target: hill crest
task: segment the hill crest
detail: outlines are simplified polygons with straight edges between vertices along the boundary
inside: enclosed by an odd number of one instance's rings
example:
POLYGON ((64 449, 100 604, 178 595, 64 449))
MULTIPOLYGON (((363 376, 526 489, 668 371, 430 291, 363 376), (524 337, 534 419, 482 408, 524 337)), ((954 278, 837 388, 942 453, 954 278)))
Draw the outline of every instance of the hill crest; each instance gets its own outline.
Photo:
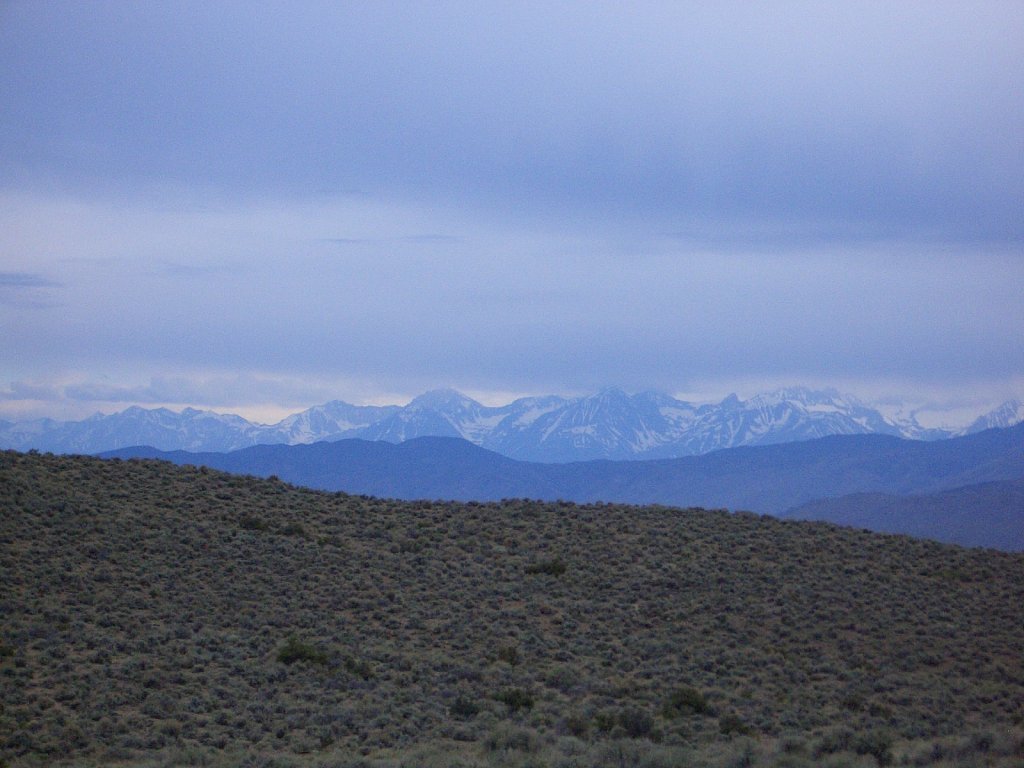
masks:
MULTIPOLYGON (((727 449, 700 456, 644 461, 597 461, 550 464, 517 461, 453 437, 418 438, 399 444, 351 440, 295 446, 257 446, 226 454, 165 453, 140 447, 103 455, 163 458, 182 464, 200 464, 236 473, 278 477, 308 487, 406 499, 444 499, 490 501, 506 498, 563 499, 583 503, 598 501, 737 509, 777 515, 812 501, 855 493, 926 494, 984 482, 1017 480, 1024 477, 1024 424, 935 442, 913 441, 882 435, 837 435, 801 442, 727 449)), ((1016 546, 1004 534, 1006 526, 988 519, 984 505, 972 507, 969 529, 949 525, 949 518, 937 514, 924 528, 920 521, 910 531, 948 542, 1002 548, 1016 546)), ((1018 509, 1015 516, 1024 526, 1024 509, 1018 509)))

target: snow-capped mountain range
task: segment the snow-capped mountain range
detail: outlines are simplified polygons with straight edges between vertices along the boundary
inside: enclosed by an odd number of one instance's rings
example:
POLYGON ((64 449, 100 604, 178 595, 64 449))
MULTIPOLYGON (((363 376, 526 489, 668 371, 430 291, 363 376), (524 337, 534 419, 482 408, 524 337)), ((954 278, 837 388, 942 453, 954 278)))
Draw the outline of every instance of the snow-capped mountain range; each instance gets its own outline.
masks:
POLYGON ((405 406, 355 406, 337 400, 296 413, 273 425, 256 424, 238 416, 186 408, 181 412, 133 407, 112 415, 96 415, 86 420, 65 422, 43 419, 12 424, 0 422, 0 448, 34 449, 66 453, 94 453, 145 444, 162 450, 229 451, 259 444, 297 444, 353 438, 399 442, 422 436, 458 437, 511 458, 543 462, 563 462, 599 459, 655 459, 702 454, 719 449, 805 440, 836 434, 884 434, 915 439, 940 439, 1024 422, 1024 404, 1010 400, 961 431, 923 428, 914 418, 889 418, 855 398, 835 391, 794 387, 741 400, 734 394, 715 404, 694 404, 652 391, 632 395, 610 388, 586 397, 570 398, 551 396, 523 398, 499 407, 487 407, 453 390, 436 390, 419 396, 405 406))

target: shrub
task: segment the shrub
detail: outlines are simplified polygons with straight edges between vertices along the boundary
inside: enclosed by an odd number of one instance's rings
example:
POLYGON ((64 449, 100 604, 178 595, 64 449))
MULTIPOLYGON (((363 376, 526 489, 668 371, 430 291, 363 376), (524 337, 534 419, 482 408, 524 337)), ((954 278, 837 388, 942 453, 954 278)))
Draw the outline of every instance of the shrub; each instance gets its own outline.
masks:
POLYGON ((853 737, 853 733, 848 729, 844 728, 840 728, 824 733, 819 742, 815 747, 813 753, 815 758, 819 758, 825 755, 849 750, 853 737))
POLYGON ((970 738, 969 742, 974 751, 986 754, 990 752, 993 748, 995 739, 992 733, 986 732, 973 734, 970 738))
POLYGON ((795 755, 807 752, 807 746, 803 738, 797 735, 791 735, 784 736, 780 743, 780 749, 783 754, 790 755, 795 755))
POLYGON ((859 735, 853 742, 853 750, 859 755, 872 755, 877 761, 879 766, 887 766, 891 764, 893 759, 892 752, 893 738, 887 731, 876 730, 868 733, 859 735))
POLYGON ((517 712, 524 709, 528 710, 532 708, 534 704, 534 698, 532 694, 520 688, 511 688, 500 692, 495 698, 508 706, 510 712, 517 712))
POLYGON ((528 565, 524 571, 528 574, 546 574, 556 576, 561 576, 567 571, 567 565, 559 556, 553 558, 528 565))
POLYGON ((594 719, 595 725, 600 733, 609 733, 615 725, 617 717, 612 713, 607 711, 602 711, 595 714, 594 719))
POLYGON ((290 522, 281 528, 281 533, 284 535, 297 535, 301 536, 305 535, 305 529, 299 522, 290 522))
MULTIPOLYGON (((738 743, 738 747, 731 757, 723 764, 729 768, 752 768, 756 765, 757 759, 757 754, 753 743, 749 739, 745 739, 738 743)), ((784 762, 777 765, 785 765, 788 764, 784 762)))
POLYGON ((505 662, 511 666, 515 666, 520 662, 520 658, 517 646, 502 646, 498 648, 497 655, 498 660, 505 662))
POLYGON ((367 661, 363 660, 359 660, 350 655, 346 655, 343 660, 343 665, 346 671, 360 677, 364 680, 368 680, 374 677, 374 670, 371 664, 367 661))
POLYGON ((326 654, 311 644, 303 642, 293 635, 288 638, 278 652, 277 658, 281 663, 291 664, 297 661, 305 661, 317 664, 324 664, 328 661, 326 654))
POLYGON ((566 693, 578 683, 578 672, 569 666, 561 666, 556 668, 548 674, 546 681, 547 685, 560 691, 566 693))
POLYGON ((738 716, 734 714, 727 714, 722 717, 719 722, 719 726, 720 732, 724 735, 731 735, 735 734, 742 735, 749 735, 752 729, 738 716))
POLYGON ((704 694, 692 687, 687 686, 674 690, 663 708, 663 714, 668 720, 680 715, 705 714, 710 714, 709 704, 704 694))
POLYGON ((589 731, 589 724, 586 718, 578 714, 574 713, 566 717, 564 721, 564 729, 571 735, 580 739, 585 739, 589 731))
POLYGON ((264 531, 268 529, 268 524, 264 521, 256 516, 247 514, 240 518, 239 523, 240 527, 246 530, 259 531, 264 531))
POLYGON ((627 735, 633 738, 641 738, 649 735, 653 726, 653 719, 649 714, 635 707, 630 707, 623 710, 618 717, 619 723, 625 731, 627 735))
POLYGON ((458 696, 449 709, 451 716, 463 719, 468 719, 477 715, 481 708, 474 702, 463 696, 458 696))
POLYGON ((533 731, 505 726, 501 726, 494 730, 484 741, 484 746, 487 751, 494 752, 505 752, 514 751, 526 753, 534 753, 540 750, 541 742, 537 734, 533 731))

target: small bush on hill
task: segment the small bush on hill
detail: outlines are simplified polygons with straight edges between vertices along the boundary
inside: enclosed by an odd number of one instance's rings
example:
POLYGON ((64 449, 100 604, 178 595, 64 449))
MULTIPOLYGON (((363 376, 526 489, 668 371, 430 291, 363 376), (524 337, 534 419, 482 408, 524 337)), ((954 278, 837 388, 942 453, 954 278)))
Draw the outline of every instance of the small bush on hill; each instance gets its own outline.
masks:
POLYGON ((374 670, 372 665, 366 660, 360 660, 348 654, 343 660, 343 665, 346 671, 351 674, 359 676, 364 680, 371 680, 374 676, 374 670))
POLYGON ((454 717, 462 719, 469 719, 479 714, 480 708, 475 702, 464 696, 458 696, 449 709, 450 714, 454 717))
POLYGON ((264 531, 269 528, 268 524, 263 520, 253 515, 246 514, 239 519, 239 524, 244 530, 259 531, 264 531))
POLYGON ((653 727, 653 719, 647 712, 635 707, 630 707, 623 710, 619 715, 619 723, 630 738, 640 738, 649 736, 653 727))
POLYGON ((277 660, 288 665, 298 661, 304 661, 317 664, 326 664, 327 660, 326 654, 311 644, 302 641, 294 635, 289 637, 279 650, 277 656, 277 660))
POLYGON ((532 694, 520 688, 511 688, 500 692, 495 698, 505 704, 512 714, 521 710, 528 710, 532 708, 534 704, 534 698, 532 694))
POLYGON ((748 735, 753 731, 740 717, 734 714, 728 714, 721 717, 719 723, 720 732, 724 735, 748 735))
POLYGON ((556 556, 556 557, 526 566, 525 572, 530 575, 539 574, 544 574, 556 576, 561 576, 567 571, 567 565, 561 558, 556 556))
POLYGON ((508 646, 502 646, 498 648, 497 655, 498 660, 505 662, 511 666, 515 666, 520 662, 520 658, 518 648, 512 644, 508 646))
POLYGON ((706 698, 703 693, 692 687, 687 686, 674 690, 663 708, 663 714, 667 720, 681 715, 710 714, 710 709, 706 698))
POLYGON ((879 766, 885 767, 891 765, 893 760, 892 752, 893 738, 888 732, 876 730, 859 735, 853 742, 853 749, 857 754, 873 756, 877 761, 879 766))

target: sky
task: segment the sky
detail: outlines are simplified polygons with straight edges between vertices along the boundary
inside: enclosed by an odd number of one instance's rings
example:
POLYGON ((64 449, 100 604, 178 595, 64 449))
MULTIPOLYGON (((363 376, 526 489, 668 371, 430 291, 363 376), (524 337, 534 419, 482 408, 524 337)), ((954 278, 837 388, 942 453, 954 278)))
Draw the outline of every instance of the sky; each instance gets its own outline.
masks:
POLYGON ((399 404, 428 389, 451 386, 493 405, 527 394, 584 394, 609 386, 707 401, 795 384, 836 387, 868 401, 918 406, 935 421, 961 419, 1024 393, 1024 8, 1021 2, 506 2, 51 2, 0 0, 0 419, 79 418, 132 405, 209 408, 269 422, 326 400, 399 404))

